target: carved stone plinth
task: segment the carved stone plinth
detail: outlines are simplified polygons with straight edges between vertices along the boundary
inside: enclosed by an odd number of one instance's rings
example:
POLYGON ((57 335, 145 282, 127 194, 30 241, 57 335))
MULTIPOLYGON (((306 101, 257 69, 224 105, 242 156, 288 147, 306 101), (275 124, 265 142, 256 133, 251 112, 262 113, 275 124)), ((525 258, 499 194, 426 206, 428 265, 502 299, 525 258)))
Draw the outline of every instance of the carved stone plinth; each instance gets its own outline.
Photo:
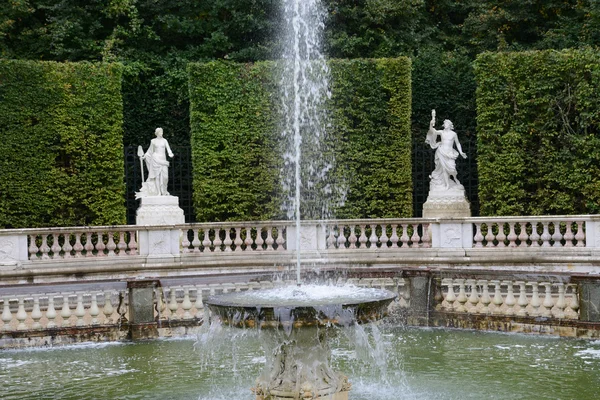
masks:
POLYGON ((470 204, 465 195, 464 189, 457 189, 444 190, 440 191, 430 190, 427 200, 423 206, 423 218, 457 218, 470 217, 471 215, 470 204))
POLYGON ((184 211, 179 206, 178 197, 174 196, 149 196, 141 198, 141 203, 136 214, 136 225, 172 225, 185 223, 184 211))
POLYGON ((331 353, 327 343, 327 336, 333 334, 332 330, 327 328, 305 327, 301 329, 294 329, 288 334, 281 331, 262 331, 263 337, 267 342, 267 347, 275 350, 267 352, 267 365, 264 373, 257 379, 256 386, 253 390, 256 395, 256 400, 284 400, 299 399, 348 400, 348 395, 351 385, 345 375, 332 369, 329 364, 331 353))

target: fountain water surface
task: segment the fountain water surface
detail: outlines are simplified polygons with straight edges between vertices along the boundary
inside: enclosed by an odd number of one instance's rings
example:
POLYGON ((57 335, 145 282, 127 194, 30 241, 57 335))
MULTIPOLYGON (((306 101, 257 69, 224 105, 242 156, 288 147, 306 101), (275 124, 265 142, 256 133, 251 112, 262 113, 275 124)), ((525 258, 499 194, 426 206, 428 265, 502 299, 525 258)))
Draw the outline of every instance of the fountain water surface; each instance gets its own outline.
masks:
POLYGON ((286 25, 281 84, 283 119, 282 136, 288 145, 282 175, 284 190, 290 195, 284 206, 289 218, 294 218, 296 225, 296 286, 262 291, 225 294, 211 297, 206 302, 213 316, 228 325, 243 328, 259 328, 268 348, 265 372, 258 378, 254 390, 257 400, 315 398, 335 400, 347 400, 350 384, 345 376, 329 367, 331 355, 326 339, 336 334, 336 329, 383 318, 395 294, 384 290, 349 287, 301 285, 301 220, 302 212, 312 218, 328 218, 331 202, 344 189, 332 186, 326 176, 333 167, 334 160, 323 155, 332 153, 323 150, 326 134, 327 116, 323 102, 330 96, 327 63, 320 49, 320 38, 324 25, 324 13, 320 0, 283 0, 284 21, 286 25))

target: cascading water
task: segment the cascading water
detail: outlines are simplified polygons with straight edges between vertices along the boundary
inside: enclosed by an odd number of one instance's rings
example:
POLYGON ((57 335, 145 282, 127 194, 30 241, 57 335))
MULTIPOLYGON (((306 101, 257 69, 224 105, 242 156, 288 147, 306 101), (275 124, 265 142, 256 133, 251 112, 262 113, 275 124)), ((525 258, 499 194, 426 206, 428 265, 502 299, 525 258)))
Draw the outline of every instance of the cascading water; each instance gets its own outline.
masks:
POLYGON ((332 188, 326 177, 334 165, 332 153, 325 148, 327 117, 325 102, 330 96, 329 83, 329 70, 324 56, 321 50, 321 38, 324 27, 324 10, 320 0, 283 0, 284 21, 281 87, 283 117, 282 135, 286 144, 282 174, 283 187, 288 196, 283 205, 288 217, 295 220, 296 234, 297 264, 296 269, 298 286, 300 282, 301 260, 300 250, 300 230, 302 217, 308 218, 325 219, 329 217, 332 188))

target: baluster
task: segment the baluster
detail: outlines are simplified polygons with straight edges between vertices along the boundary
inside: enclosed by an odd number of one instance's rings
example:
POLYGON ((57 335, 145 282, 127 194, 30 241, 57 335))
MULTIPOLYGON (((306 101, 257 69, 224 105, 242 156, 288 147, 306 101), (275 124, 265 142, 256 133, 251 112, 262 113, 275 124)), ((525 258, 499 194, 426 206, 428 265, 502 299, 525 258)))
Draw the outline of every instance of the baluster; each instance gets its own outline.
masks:
POLYGON ((552 237, 549 232, 549 226, 550 222, 542 222, 543 228, 543 232, 541 236, 542 243, 542 247, 551 247, 550 240, 552 237))
POLYGON ((518 304, 520 308, 517 313, 518 316, 527 316, 527 312, 526 308, 529 302, 528 301, 526 294, 526 283, 523 281, 519 281, 515 283, 520 286, 519 287, 519 296, 517 304, 518 304))
POLYGON ((574 223, 566 221, 568 222, 565 222, 566 228, 564 236, 565 243, 564 246, 567 247, 573 247, 573 241, 575 237, 575 236, 572 230, 572 224, 574 223))
POLYGON ((48 296, 48 305, 46 311, 46 317, 48 321, 47 326, 47 328, 55 328, 56 326, 55 319, 57 315, 56 310, 54 304, 54 296, 50 294, 48 296))
POLYGON ((100 311, 97 302, 97 293, 92 291, 91 296, 91 303, 89 311, 89 313, 92 319, 91 324, 94 325, 98 325, 99 323, 98 319, 97 318, 100 313, 100 311))
POLYGON ((215 228, 215 237, 213 242, 214 246, 214 251, 217 252, 222 251, 221 245, 223 243, 220 236, 221 234, 221 228, 215 228))
MULTIPOLYGON (((421 239, 422 245, 420 245, 424 248, 430 248, 431 246, 430 229, 430 225, 428 224, 421 224, 422 232, 422 237, 421 239)), ((414 227, 418 229, 418 225, 414 227)))
POLYGON ((411 247, 417 247, 419 246, 420 238, 418 232, 418 225, 412 225, 413 229, 413 233, 410 239, 410 243, 411 247))
POLYGON ((528 245, 529 235, 527 232, 527 221, 523 221, 519 223, 520 227, 520 232, 518 238, 520 242, 520 247, 527 247, 528 245))
POLYGON ((577 315, 579 315, 578 310, 579 310, 578 289, 577 285, 573 284, 568 286, 572 287, 571 288, 571 298, 569 304, 569 308, 577 315))
POLYGON ((392 230, 392 234, 390 238, 391 246, 391 248, 398 248, 399 246, 398 247, 399 238, 397 234, 397 224, 391 224, 392 230))
POLYGON ((170 301, 168 307, 170 311, 170 318, 173 319, 177 319, 177 315, 178 305, 176 297, 176 290, 173 286, 170 289, 170 301))
POLYGON ((104 293, 104 298, 103 315, 104 313, 106 323, 109 324, 113 322, 112 318, 113 312, 114 314, 114 309, 112 305, 111 296, 112 292, 106 291, 104 293))
POLYGON ((332 249, 336 248, 337 244, 337 239, 335 235, 335 229, 336 229, 335 225, 330 225, 329 228, 329 233, 327 239, 327 247, 328 249, 332 249))
POLYGON ((381 244, 381 248, 388 248, 388 244, 389 238, 387 235, 387 226, 386 224, 382 224, 381 227, 382 231, 380 239, 379 239, 381 244))
POLYGON ((235 227, 234 230, 235 239, 234 242, 235 247, 234 251, 238 251, 238 252, 243 250, 242 247, 243 243, 244 243, 241 237, 242 231, 242 227, 235 227))
POLYGON ((96 232, 97 240, 96 245, 95 247, 97 251, 96 255, 100 257, 103 257, 107 255, 104 252, 104 251, 106 247, 104 243, 104 233, 102 232, 96 232))
POLYGON ((184 297, 181 305, 184 312, 183 319, 191 319, 193 318, 190 312, 192 305, 190 298, 189 291, 189 287, 184 287, 184 297))
POLYGON ((70 258, 72 257, 71 252, 73 248, 70 242, 71 240, 71 236, 69 233, 65 233, 64 236, 64 242, 62 247, 63 253, 63 257, 66 258, 70 258))
POLYGON ((267 237, 265 240, 265 242, 267 246, 266 250, 268 251, 272 251, 274 250, 273 246, 274 240, 272 236, 272 228, 270 227, 268 228, 267 229, 267 237))
POLYGON ((193 240, 195 240, 196 236, 196 232, 193 230, 184 229, 183 231, 182 229, 182 234, 181 247, 182 253, 188 253, 194 250, 194 249, 190 250, 190 247, 191 243, 188 236, 191 230, 193 236, 193 240))
POLYGON ((508 223, 509 227, 509 233, 507 237, 508 243, 509 241, 508 247, 509 247, 513 248, 518 246, 517 245, 516 241, 518 238, 515 231, 515 227, 516 223, 514 222, 510 222, 508 223))
POLYGON ((80 258, 85 256, 82 253, 84 249, 84 247, 82 244, 81 239, 82 233, 77 232, 76 234, 75 232, 75 243, 73 247, 74 253, 74 257, 76 258, 80 258))
POLYGON ((538 283, 536 282, 530 282, 528 283, 532 288, 532 295, 530 301, 530 306, 532 307, 532 311, 531 315, 534 316, 538 316, 539 314, 539 308, 542 304, 539 297, 539 292, 538 283))
POLYGON ((41 258, 44 260, 50 259, 49 253, 50 251, 50 247, 48 246, 47 239, 48 234, 42 234, 42 243, 40 247, 40 250, 42 254, 41 258))
POLYGON ((39 295, 34 295, 33 298, 33 308, 31 313, 31 317, 33 321, 32 329, 41 329, 42 325, 41 327, 40 321, 42 317, 42 315, 40 307, 39 295))
POLYGON ((489 305, 492 301, 489 294, 489 285, 487 280, 481 280, 477 283, 482 286, 482 294, 480 300, 480 302, 483 306, 480 311, 482 313, 489 314, 490 312, 489 305))
POLYGON ((244 243, 246 247, 246 251, 251 251, 252 249, 252 245, 254 242, 252 238, 251 232, 251 228, 250 227, 246 227, 245 229, 246 235, 246 239, 245 237, 244 243))
POLYGON ((116 254, 114 250, 116 249, 116 244, 114 241, 114 233, 109 231, 107 233, 107 243, 106 248, 108 252, 107 256, 111 257, 112 256, 116 256, 116 254))
POLYGON ((409 244, 408 228, 408 224, 402 224, 402 234, 400 239, 401 243, 401 247, 405 248, 409 247, 408 242, 409 244))
POLYGON ((499 223, 497 224, 498 228, 498 234, 496 235, 496 239, 498 242, 497 247, 502 247, 500 248, 506 247, 506 245, 505 241, 507 237, 504 231, 504 223, 499 223))
POLYGON ((459 305, 456 310, 458 312, 465 312, 467 311, 465 305, 468 299, 467 299, 465 287, 465 280, 463 279, 458 279, 456 280, 459 286, 459 294, 456 300, 459 304, 459 305))
POLYGON ((134 231, 130 231, 129 234, 130 240, 128 244, 129 250, 129 254, 132 255, 137 255, 137 248, 138 248, 136 240, 136 232, 134 231))
POLYGON ((565 298, 565 285, 561 282, 560 282, 555 285, 558 287, 558 297, 557 301, 555 305, 557 309, 556 317, 560 319, 566 318, 565 317, 565 313, 564 311, 567 306, 567 304, 565 298))
POLYGON ((27 318, 27 315, 24 304, 24 296, 19 296, 18 299, 18 308, 16 316, 18 323, 17 330, 26 330, 27 328, 25 322, 27 318))
POLYGON ((224 228, 225 236, 224 242, 223 243, 225 252, 230 252, 232 251, 232 247, 233 241, 231 237, 231 229, 233 228, 228 227, 226 228, 224 228))
MULTIPOLYGON (((506 307, 504 314, 509 316, 514 315, 515 312, 514 307, 516 303, 516 300, 514 296, 513 287, 513 282, 511 281, 505 281, 504 283, 507 287, 507 294, 504 303, 506 307)), ((525 243, 527 242, 523 242, 521 243, 525 243)))
POLYGON ((86 257, 91 257, 95 254, 93 254, 94 246, 92 242, 92 235, 94 235, 90 232, 88 232, 84 235, 86 235, 86 242, 84 246, 85 254, 86 257))
POLYGON ((339 226, 339 233, 337 239, 337 248, 340 249, 345 249, 346 247, 345 245, 347 241, 346 237, 344 233, 344 226, 339 226))
POLYGON ((125 239, 125 232, 120 230, 119 235, 119 240, 117 245, 118 253, 119 256, 125 256, 126 254, 127 245, 125 239))
POLYGON ((371 229, 371 234, 369 238, 369 244, 370 242, 369 248, 377 248, 378 238, 377 234, 376 233, 377 225, 370 225, 371 229))
MULTIPOLYGON (((203 239, 201 242, 200 237, 201 233, 200 232, 200 228, 196 228, 198 229, 192 229, 191 231, 193 236, 192 238, 191 245, 192 247, 191 252, 196 253, 201 253, 201 247, 203 244, 203 239)), ((203 231, 203 235, 204 235, 206 231, 203 231)), ((204 250, 206 251, 206 246, 204 250)))
POLYGON ((483 241, 484 237, 482 233, 481 223, 474 223, 475 227, 474 244, 474 248, 479 248, 483 247, 483 241))
POLYGON ((10 299, 7 297, 3 297, 3 310, 1 318, 4 324, 3 329, 4 331, 8 331, 11 330, 11 325, 10 327, 13 317, 10 308, 10 299))
POLYGON ((493 247, 495 246, 493 242, 494 242, 495 236, 493 233, 493 223, 488 223, 487 225, 486 223, 487 231, 487 232, 485 236, 486 246, 487 247, 493 247))
POLYGON ((348 238, 349 246, 348 248, 351 249, 356 249, 357 247, 356 245, 358 238, 356 235, 355 231, 356 229, 356 225, 349 225, 349 234, 348 238))
POLYGON ((531 242, 531 247, 540 247, 539 240, 540 240, 540 236, 538 232, 538 223, 534 222, 531 222, 532 232, 530 236, 531 242))
POLYGON ((256 231, 257 233, 256 239, 255 242, 257 247, 255 249, 261 251, 265 249, 263 249, 264 240, 262 237, 262 227, 257 227, 256 231))
POLYGON ((491 283, 494 287, 494 297, 492 301, 495 307, 494 308, 493 314, 499 315, 504 313, 503 312, 501 308, 504 302, 501 292, 501 284, 499 280, 492 280, 491 283))
POLYGON ((72 314, 69 305, 69 295, 64 293, 63 298, 63 302, 61 310, 62 323, 61 327, 66 327, 70 326, 70 322, 69 320, 72 314))
POLYGON ((545 294, 543 304, 542 302, 543 309, 541 314, 545 317, 552 317, 552 309, 554 306, 554 302, 551 293, 551 283, 547 282, 541 283, 541 285, 545 287, 545 294))
POLYGON ((585 240, 586 238, 584 230, 584 222, 582 221, 578 221, 577 224, 577 233, 575 234, 576 246, 577 247, 584 247, 585 245, 585 240))
POLYGON ((470 307, 467 312, 473 313, 477 313, 477 306, 479 302, 479 297, 477 289, 476 281, 472 279, 468 279, 470 280, 467 280, 467 285, 470 285, 471 291, 468 301, 469 301, 470 307))
POLYGON ((84 326, 84 320, 85 312, 83 298, 83 293, 77 293, 77 303, 75 311, 75 316, 77 317, 76 326, 84 326))
POLYGON ((457 298, 454 292, 454 284, 452 279, 447 279, 446 283, 448 290, 447 294, 445 298, 447 305, 446 309, 451 312, 454 308, 454 302, 455 302, 457 298))
POLYGON ((563 238, 563 236, 560 231, 560 221, 556 221, 553 223, 554 229, 554 231, 551 237, 554 243, 551 245, 554 247, 562 247, 562 245, 561 241, 563 238))
POLYGON ((204 307, 203 300, 202 289, 199 285, 197 286, 196 287, 196 297, 194 305, 197 311, 196 316, 199 319, 203 317, 203 311, 204 307))
POLYGON ((53 237, 53 243, 51 248, 52 254, 53 252, 52 258, 60 258, 60 253, 62 249, 59 243, 59 234, 54 232, 53 237))
MULTIPOLYGON (((203 232, 203 237, 202 244, 204 248, 205 253, 209 252, 214 251, 214 248, 210 248, 212 243, 210 239, 210 229, 204 229, 203 232)), ((219 230, 215 230, 215 235, 217 235, 219 230)))
POLYGON ((276 243, 277 245, 277 251, 283 251, 285 250, 284 246, 285 242, 284 235, 284 227, 276 227, 277 233, 276 243))
POLYGON ((38 235, 28 235, 29 245, 28 250, 29 254, 29 258, 30 260, 34 260, 38 258, 37 252, 38 254, 39 249, 37 246, 36 242, 38 235))
POLYGON ((362 249, 366 248, 366 244, 368 240, 366 234, 366 226, 365 224, 361 224, 360 227, 361 233, 358 240, 360 244, 359 247, 362 249))

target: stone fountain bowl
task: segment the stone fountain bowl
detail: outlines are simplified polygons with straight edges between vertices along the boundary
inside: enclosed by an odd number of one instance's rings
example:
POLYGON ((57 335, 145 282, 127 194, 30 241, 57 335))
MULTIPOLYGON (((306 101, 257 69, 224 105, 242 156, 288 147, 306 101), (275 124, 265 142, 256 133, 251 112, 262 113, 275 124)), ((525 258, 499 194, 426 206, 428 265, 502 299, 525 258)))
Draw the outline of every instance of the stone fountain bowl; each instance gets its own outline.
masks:
POLYGON ((364 323, 374 321, 382 318, 387 314, 388 306, 398 295, 393 292, 381 289, 346 286, 303 285, 303 286, 288 286, 279 288, 255 291, 235 292, 209 297, 205 302, 212 313, 218 315, 222 322, 228 325, 241 328, 282 328, 287 329, 314 326, 347 326, 357 323, 364 323))

